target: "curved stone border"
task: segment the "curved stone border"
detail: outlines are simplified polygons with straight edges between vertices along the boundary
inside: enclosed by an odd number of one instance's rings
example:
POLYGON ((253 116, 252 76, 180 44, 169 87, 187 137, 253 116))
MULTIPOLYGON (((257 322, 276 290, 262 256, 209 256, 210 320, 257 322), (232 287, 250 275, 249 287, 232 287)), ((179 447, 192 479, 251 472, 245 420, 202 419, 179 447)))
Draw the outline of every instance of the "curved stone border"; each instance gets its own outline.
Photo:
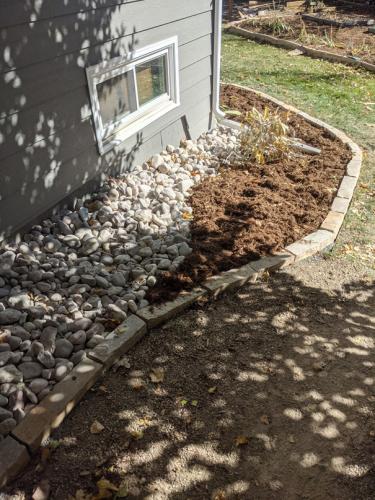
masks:
POLYGON ((242 28, 238 25, 230 24, 227 28, 227 32, 234 34, 262 43, 267 43, 282 48, 294 50, 296 49, 300 51, 305 55, 311 57, 352 66, 363 68, 375 73, 375 65, 364 61, 333 53, 308 47, 292 41, 287 40, 283 40, 273 36, 255 32, 242 28))
MULTIPOLYGON (((250 91, 273 102, 284 109, 296 113, 310 123, 324 130, 332 136, 339 139, 351 149, 353 156, 346 168, 346 174, 343 178, 329 213, 319 229, 313 233, 290 245, 277 254, 265 257, 236 269, 224 272, 210 278, 200 286, 188 292, 182 292, 176 299, 157 306, 149 306, 139 310, 113 331, 111 337, 87 353, 87 359, 82 361, 36 406, 30 411, 11 433, 0 444, 0 487, 3 487, 20 473, 40 446, 61 423, 83 396, 104 373, 151 329, 165 322, 202 298, 215 298, 225 291, 238 289, 248 282, 253 282, 265 272, 270 272, 282 268, 316 253, 333 244, 342 224, 350 203, 360 171, 362 160, 361 148, 342 132, 309 115, 281 102, 261 92, 243 86, 231 84, 235 87, 250 91)), ((238 123, 225 119, 222 124, 238 128, 238 123)))

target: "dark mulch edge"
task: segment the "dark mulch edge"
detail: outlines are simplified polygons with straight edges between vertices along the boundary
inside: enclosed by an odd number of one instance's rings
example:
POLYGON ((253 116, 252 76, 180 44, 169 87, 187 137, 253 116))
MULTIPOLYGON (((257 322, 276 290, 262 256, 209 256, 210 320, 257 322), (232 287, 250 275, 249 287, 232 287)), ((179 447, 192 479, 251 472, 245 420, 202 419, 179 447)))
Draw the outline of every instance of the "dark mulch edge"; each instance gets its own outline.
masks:
MULTIPOLYGON (((242 185, 254 180, 236 171, 226 171, 226 176, 231 182, 225 182, 225 176, 219 176, 213 179, 207 179, 193 189, 190 201, 193 208, 194 217, 191 226, 193 252, 184 262, 176 273, 166 272, 161 274, 155 287, 148 291, 147 298, 152 304, 173 300, 182 290, 190 290, 212 276, 224 271, 244 265, 266 255, 277 253, 287 245, 317 230, 327 214, 342 178, 345 174, 345 168, 352 155, 348 147, 319 127, 309 123, 299 115, 288 112, 288 123, 299 139, 322 150, 321 156, 309 159, 315 170, 317 166, 324 172, 330 171, 335 179, 326 178, 322 184, 325 188, 309 187, 315 191, 312 196, 318 199, 319 211, 316 202, 312 199, 312 205, 296 214, 299 222, 299 227, 287 220, 280 224, 273 223, 271 230, 262 234, 254 248, 246 235, 246 213, 241 214, 241 209, 231 207, 229 220, 223 216, 224 232, 212 226, 213 218, 222 216, 219 209, 224 200, 231 201, 231 185, 242 185), (238 232, 245 237, 247 243, 238 245, 238 232), (322 195, 318 192, 330 187, 331 193, 322 195), (217 202, 217 208, 211 208, 217 202)), ((254 106, 259 110, 267 106, 272 110, 286 112, 274 103, 248 90, 226 85, 222 87, 222 104, 231 109, 239 109, 243 111, 254 106), (230 88, 235 98, 241 99, 237 104, 227 97, 226 92, 230 88)), ((282 175, 283 164, 279 162, 274 168, 282 175)), ((260 218, 264 218, 266 211, 263 205, 260 209, 260 218)), ((301 171, 296 182, 302 182, 304 178, 301 171)), ((249 170, 259 170, 259 166, 249 165, 249 170)), ((272 179, 268 177, 269 186, 272 192, 272 179)), ((272 195, 268 202, 272 208, 272 195)), ((263 171, 262 175, 267 177, 267 173, 263 171)))

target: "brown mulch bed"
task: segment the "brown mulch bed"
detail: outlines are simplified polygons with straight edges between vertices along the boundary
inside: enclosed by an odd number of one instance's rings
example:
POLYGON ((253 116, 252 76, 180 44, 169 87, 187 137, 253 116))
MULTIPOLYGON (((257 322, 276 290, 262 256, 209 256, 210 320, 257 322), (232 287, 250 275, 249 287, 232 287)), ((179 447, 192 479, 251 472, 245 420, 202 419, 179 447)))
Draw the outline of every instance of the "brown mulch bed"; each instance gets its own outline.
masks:
MULTIPOLYGON (((288 31, 280 32, 275 30, 275 25, 269 20, 248 20, 241 24, 242 28, 255 32, 273 36, 280 39, 296 42, 311 48, 322 50, 340 55, 360 58, 367 62, 375 64, 375 35, 368 32, 368 26, 339 27, 324 25, 309 20, 303 19, 298 15, 279 20, 288 27, 288 31)), ((341 20, 345 17, 338 14, 337 17, 333 16, 333 19, 341 20)))
MULTIPOLYGON (((243 169, 223 167, 219 176, 206 179, 194 189, 190 200, 194 217, 191 223, 193 253, 186 259, 177 273, 163 273, 156 286, 147 293, 151 303, 172 299, 183 289, 189 289, 219 272, 238 267, 267 254, 275 253, 287 245, 318 229, 328 212, 351 155, 347 147, 293 113, 284 116, 296 136, 307 144, 320 148, 322 152, 317 157, 303 154, 262 166, 249 164, 243 169)), ((265 106, 275 110, 277 106, 249 91, 227 85, 222 87, 221 104, 228 109, 236 109, 244 112, 255 107, 262 110, 265 106)))

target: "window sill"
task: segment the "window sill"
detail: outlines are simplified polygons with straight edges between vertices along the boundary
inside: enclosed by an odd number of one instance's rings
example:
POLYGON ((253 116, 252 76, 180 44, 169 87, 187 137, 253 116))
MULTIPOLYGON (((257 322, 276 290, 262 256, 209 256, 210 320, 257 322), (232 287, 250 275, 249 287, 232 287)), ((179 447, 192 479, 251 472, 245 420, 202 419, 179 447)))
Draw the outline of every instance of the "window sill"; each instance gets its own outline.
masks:
MULTIPOLYGON (((139 132, 153 122, 181 105, 172 101, 171 101, 161 107, 151 110, 133 123, 126 125, 104 141, 100 152, 101 156, 105 154, 139 132)), ((140 139, 142 141, 142 135, 140 139)))

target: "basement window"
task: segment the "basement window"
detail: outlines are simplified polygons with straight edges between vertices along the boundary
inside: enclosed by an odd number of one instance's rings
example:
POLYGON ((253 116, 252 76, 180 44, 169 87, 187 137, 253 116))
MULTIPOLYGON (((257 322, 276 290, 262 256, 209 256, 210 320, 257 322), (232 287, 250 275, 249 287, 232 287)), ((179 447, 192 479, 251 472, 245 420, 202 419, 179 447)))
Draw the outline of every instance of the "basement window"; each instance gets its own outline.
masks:
POLYGON ((98 146, 100 154, 105 153, 179 105, 178 50, 177 36, 165 41, 136 50, 125 56, 112 59, 86 69, 92 109, 98 146))

